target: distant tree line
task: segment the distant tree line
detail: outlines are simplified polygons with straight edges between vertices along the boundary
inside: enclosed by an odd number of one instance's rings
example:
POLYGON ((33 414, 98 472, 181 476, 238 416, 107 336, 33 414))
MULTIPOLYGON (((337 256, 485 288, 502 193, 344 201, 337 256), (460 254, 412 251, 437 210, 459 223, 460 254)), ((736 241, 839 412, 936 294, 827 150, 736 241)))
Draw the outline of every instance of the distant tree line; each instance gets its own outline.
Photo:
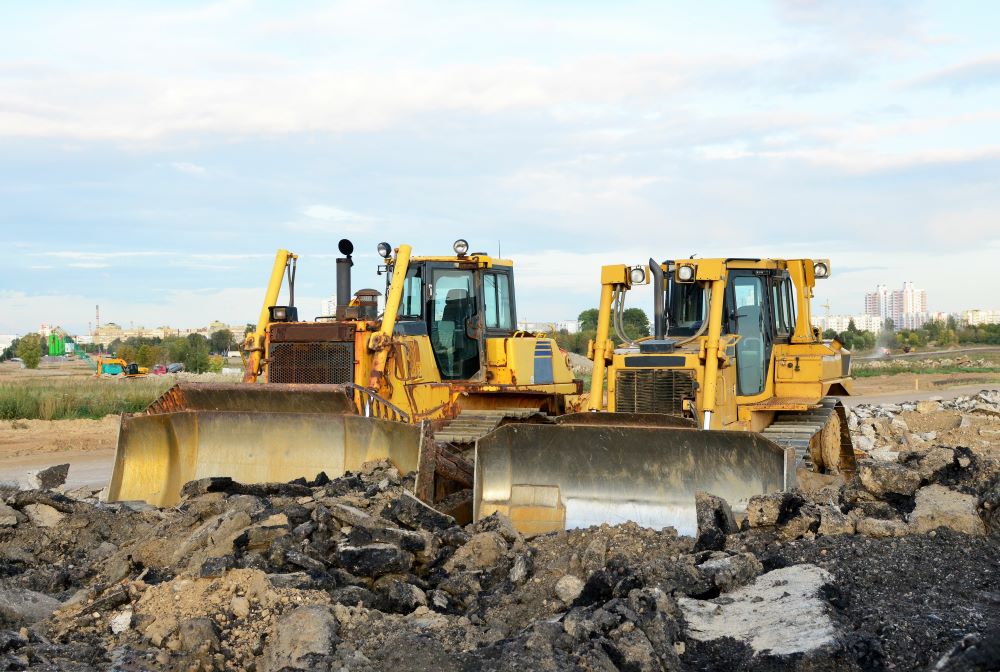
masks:
POLYGON ((931 346, 942 347, 961 344, 1000 344, 1000 325, 960 326, 953 316, 945 320, 936 320, 926 323, 918 329, 894 331, 892 319, 886 319, 882 333, 878 335, 868 331, 858 330, 851 319, 847 330, 839 333, 832 330, 824 330, 823 337, 829 339, 835 338, 852 351, 860 352, 869 351, 876 347, 897 348, 909 347, 913 348, 931 346))
MULTIPOLYGON (((599 313, 597 307, 582 311, 579 315, 580 329, 575 333, 570 333, 565 329, 557 331, 552 335, 559 347, 565 350, 579 354, 587 355, 588 343, 596 338, 599 313)), ((627 308, 621 318, 626 337, 633 340, 650 335, 650 321, 646 313, 641 308, 627 308)), ((609 335, 614 340, 616 336, 612 328, 609 335)))
POLYGON ((196 373, 221 371, 225 362, 225 358, 237 343, 231 330, 225 329, 214 332, 208 337, 195 333, 186 336, 154 337, 130 337, 124 340, 116 339, 108 345, 107 351, 119 358, 146 367, 177 362, 184 364, 185 370, 196 373))

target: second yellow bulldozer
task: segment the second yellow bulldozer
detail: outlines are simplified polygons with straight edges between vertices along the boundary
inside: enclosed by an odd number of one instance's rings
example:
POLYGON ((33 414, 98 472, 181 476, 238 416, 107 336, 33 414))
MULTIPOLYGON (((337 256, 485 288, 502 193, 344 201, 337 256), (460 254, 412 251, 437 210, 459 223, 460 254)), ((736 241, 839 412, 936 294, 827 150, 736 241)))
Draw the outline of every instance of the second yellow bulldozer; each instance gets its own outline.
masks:
POLYGON ((481 517, 500 510, 524 533, 631 520, 656 528, 671 524, 683 532, 694 533, 696 492, 702 490, 727 498, 736 512, 744 511, 749 497, 763 492, 825 484, 854 472, 855 460, 843 406, 836 397, 851 394, 850 353, 835 341, 823 341, 811 323, 810 305, 816 280, 830 276, 829 261, 733 258, 651 262, 647 266, 608 265, 602 268, 598 333, 590 349, 594 367, 587 414, 569 415, 556 424, 504 427, 477 442, 474 515, 481 517), (654 334, 631 343, 621 327, 625 295, 634 285, 652 284, 654 334), (616 348, 608 336, 613 326, 622 345, 616 348))

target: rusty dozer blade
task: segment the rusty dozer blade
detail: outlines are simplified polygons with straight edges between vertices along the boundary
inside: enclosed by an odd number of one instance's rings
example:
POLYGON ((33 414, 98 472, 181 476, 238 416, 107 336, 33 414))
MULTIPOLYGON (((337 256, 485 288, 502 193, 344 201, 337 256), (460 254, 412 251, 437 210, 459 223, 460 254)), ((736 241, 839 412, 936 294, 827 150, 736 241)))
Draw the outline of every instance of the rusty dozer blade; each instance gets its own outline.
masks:
POLYGON ((301 477, 312 479, 321 471, 334 478, 359 468, 366 462, 388 458, 402 473, 416 470, 419 461, 420 431, 417 426, 357 415, 350 391, 338 385, 210 385, 182 384, 170 389, 143 414, 122 417, 108 501, 141 500, 159 506, 170 506, 179 502, 181 487, 188 481, 220 475, 243 483, 285 482, 301 477))
POLYGON ((632 422, 615 423, 614 414, 592 414, 603 416, 604 423, 540 425, 515 424, 501 427, 477 441, 474 480, 474 516, 477 520, 498 511, 508 516, 519 531, 528 534, 630 521, 652 529, 672 526, 684 535, 696 533, 695 493, 703 490, 727 499, 736 514, 744 512, 750 496, 795 487, 794 450, 785 449, 755 433, 638 425, 632 422))

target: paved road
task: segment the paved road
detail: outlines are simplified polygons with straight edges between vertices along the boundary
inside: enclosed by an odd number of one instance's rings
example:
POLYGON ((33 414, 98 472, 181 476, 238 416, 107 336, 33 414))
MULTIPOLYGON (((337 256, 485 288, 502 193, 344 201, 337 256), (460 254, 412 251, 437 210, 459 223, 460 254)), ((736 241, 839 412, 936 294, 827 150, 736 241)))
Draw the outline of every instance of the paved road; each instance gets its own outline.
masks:
POLYGON ((935 388, 927 390, 913 390, 902 392, 894 392, 848 397, 844 398, 845 406, 852 407, 862 404, 876 404, 895 403, 924 400, 934 397, 940 397, 944 399, 950 399, 960 396, 965 396, 977 393, 984 389, 993 389, 1000 387, 995 383, 978 383, 980 384, 965 385, 939 389, 935 388))
POLYGON ((114 449, 90 451, 71 451, 23 456, 0 461, 0 482, 17 482, 26 487, 29 474, 51 466, 67 463, 71 465, 67 479, 67 485, 72 488, 84 486, 104 487, 110 480, 114 459, 114 449))
POLYGON ((997 346, 975 346, 945 350, 920 351, 916 351, 908 353, 898 353, 887 355, 882 355, 874 354, 854 357, 855 361, 868 360, 920 358, 940 358, 958 354, 966 354, 979 355, 1000 350, 997 346))

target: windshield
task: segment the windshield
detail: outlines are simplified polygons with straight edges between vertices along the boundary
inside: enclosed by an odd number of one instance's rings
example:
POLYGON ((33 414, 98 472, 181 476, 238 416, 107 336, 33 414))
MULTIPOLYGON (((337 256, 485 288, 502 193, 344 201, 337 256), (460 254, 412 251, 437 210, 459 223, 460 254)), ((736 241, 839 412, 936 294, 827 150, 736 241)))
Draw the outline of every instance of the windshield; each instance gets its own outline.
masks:
POLYGON ((690 336, 695 334, 700 328, 707 313, 706 294, 702 286, 696 283, 678 283, 671 281, 671 290, 670 307, 668 317, 668 335, 690 336))

